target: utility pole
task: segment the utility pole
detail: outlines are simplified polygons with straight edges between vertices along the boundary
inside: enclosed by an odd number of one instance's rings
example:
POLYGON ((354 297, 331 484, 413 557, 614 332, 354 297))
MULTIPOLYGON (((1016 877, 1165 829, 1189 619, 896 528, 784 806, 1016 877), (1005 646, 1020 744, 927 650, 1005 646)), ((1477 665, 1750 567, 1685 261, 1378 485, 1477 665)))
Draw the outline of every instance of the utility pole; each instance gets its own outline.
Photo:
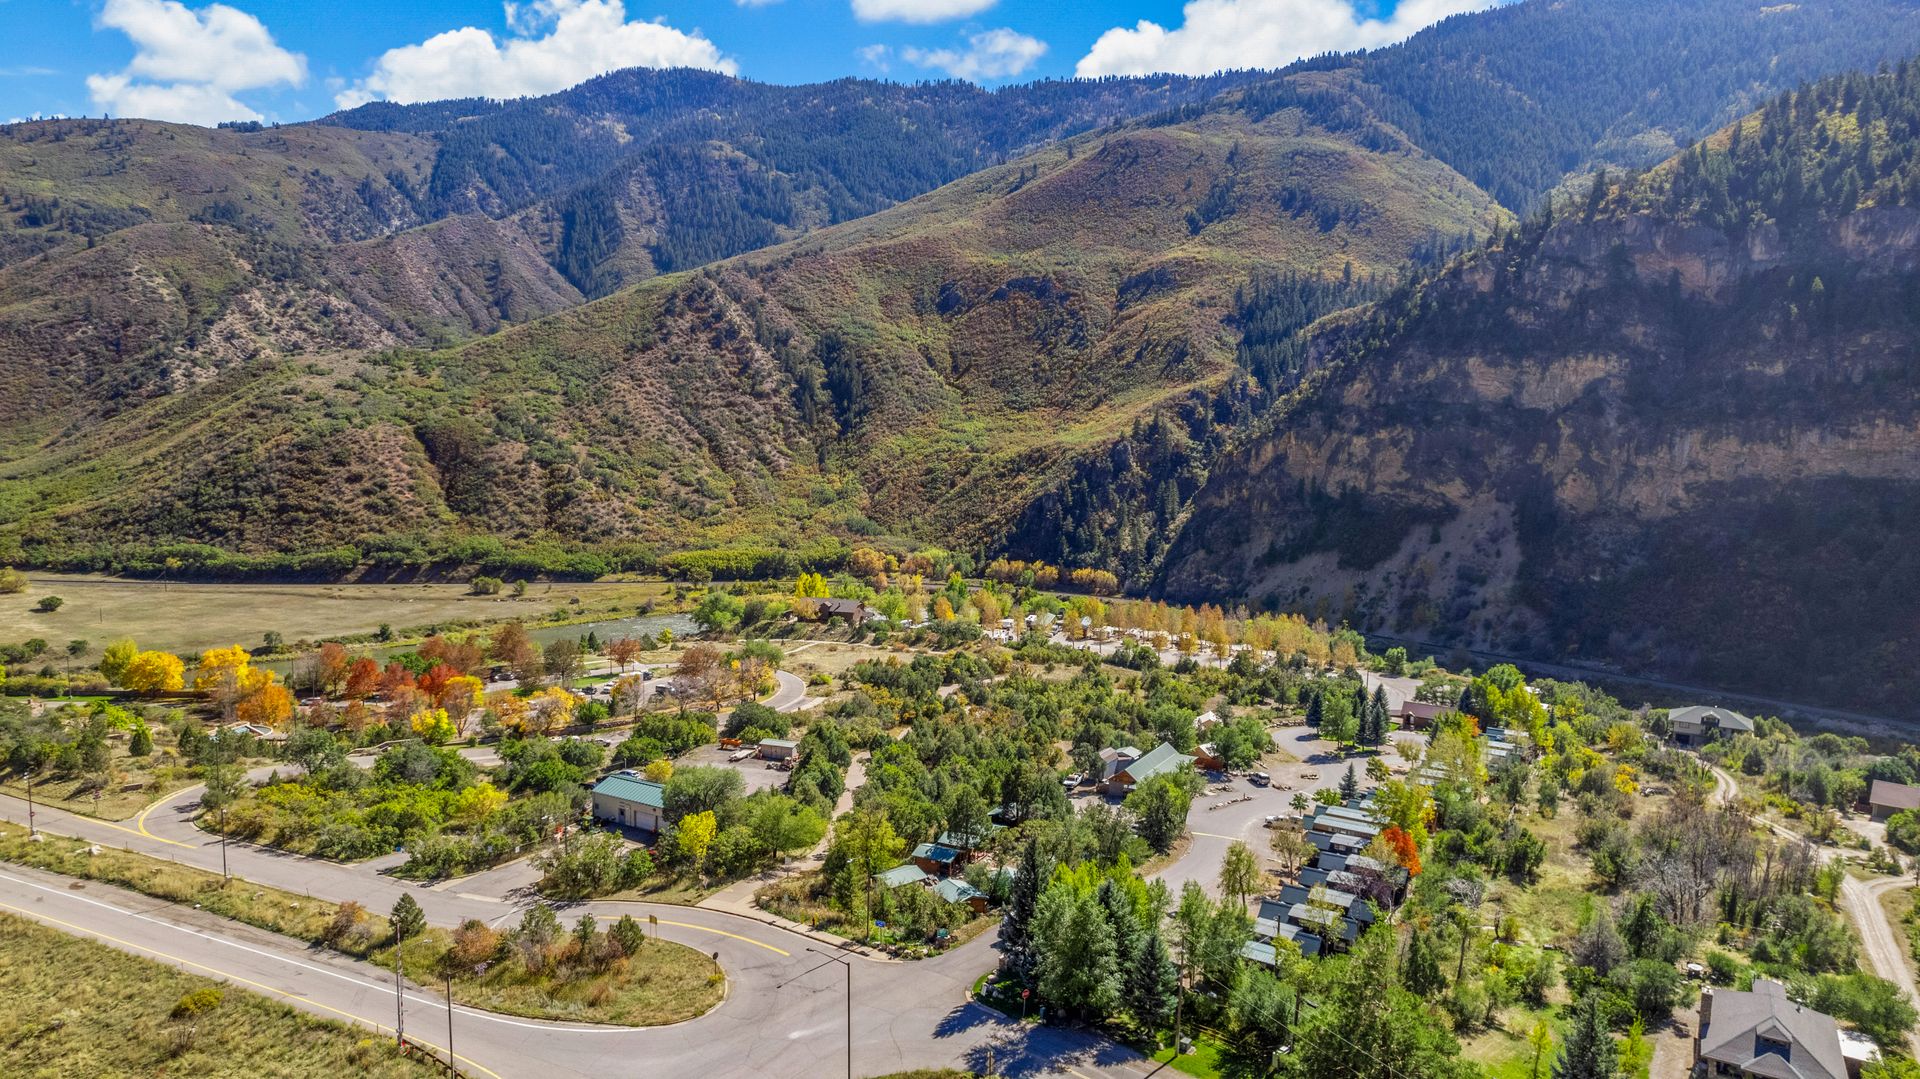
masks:
POLYGON ((26 776, 26 788, 30 838, 37 836, 37 829, 35 823, 35 809, 33 799, 33 774, 30 770, 26 776))
POLYGON ((404 999, 401 970, 403 964, 400 959, 402 944, 401 938, 396 938, 395 949, 396 1028, 396 1043, 404 1052, 404 999))
POLYGON ((446 976, 447 1019, 448 1024, 447 1047, 449 1069, 458 1073, 453 1045, 454 1031, 454 1012, 451 992, 453 977, 450 969, 446 976))

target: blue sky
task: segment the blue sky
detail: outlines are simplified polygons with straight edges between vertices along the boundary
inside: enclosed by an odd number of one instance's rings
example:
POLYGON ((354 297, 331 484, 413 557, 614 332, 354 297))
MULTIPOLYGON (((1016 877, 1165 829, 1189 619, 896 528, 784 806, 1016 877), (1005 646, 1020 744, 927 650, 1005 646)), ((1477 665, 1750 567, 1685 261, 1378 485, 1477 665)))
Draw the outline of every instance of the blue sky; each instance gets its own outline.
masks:
POLYGON ((1050 77, 1280 66, 1305 54, 1386 44, 1452 13, 1486 6, 1486 0, 1241 0, 626 0, 330 0, 0 0, 9 40, 0 53, 0 118, 108 113, 205 124, 227 119, 302 120, 368 99, 429 100, 455 96, 511 97, 551 92, 608 70, 631 66, 694 66, 769 82, 801 83, 854 75, 904 80, 957 77, 988 85, 1050 77))

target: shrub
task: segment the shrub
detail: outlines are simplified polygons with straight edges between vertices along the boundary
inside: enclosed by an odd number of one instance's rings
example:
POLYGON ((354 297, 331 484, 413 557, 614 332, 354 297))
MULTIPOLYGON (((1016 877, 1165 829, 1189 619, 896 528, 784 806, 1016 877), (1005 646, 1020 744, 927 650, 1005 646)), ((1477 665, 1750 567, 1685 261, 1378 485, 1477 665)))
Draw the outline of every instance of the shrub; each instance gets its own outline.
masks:
POLYGON ((206 987, 189 992, 181 997, 172 1010, 171 1014, 174 1019, 192 1019, 210 1012, 219 1007, 223 1000, 223 994, 218 988, 206 987))
POLYGON ((50 613, 56 611, 64 604, 64 600, 58 596, 49 595, 41 598, 36 604, 36 609, 43 613, 50 613))

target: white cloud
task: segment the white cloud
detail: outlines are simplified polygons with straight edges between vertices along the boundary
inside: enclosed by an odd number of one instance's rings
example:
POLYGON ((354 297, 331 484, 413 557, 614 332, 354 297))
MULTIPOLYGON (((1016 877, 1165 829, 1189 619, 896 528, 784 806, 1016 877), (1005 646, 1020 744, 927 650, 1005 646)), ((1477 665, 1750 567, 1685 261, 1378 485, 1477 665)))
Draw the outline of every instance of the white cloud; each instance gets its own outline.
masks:
POLYGON ((892 51, 889 45, 883 44, 870 44, 856 49, 856 54, 866 65, 884 73, 890 71, 892 51))
POLYGON ((686 33, 657 21, 627 21, 622 0, 538 0, 524 8, 507 5, 508 22, 514 34, 500 41, 486 30, 468 26, 438 34, 418 44, 391 49, 378 58, 371 75, 336 95, 336 104, 344 109, 379 98, 404 103, 464 97, 510 98, 551 93, 607 72, 630 67, 691 67, 737 75, 738 65, 698 32, 686 33))
POLYGON ((968 47, 964 51, 952 49, 925 50, 911 47, 901 49, 903 59, 919 66, 943 70, 954 77, 976 81, 1008 78, 1019 75, 1048 50, 1046 42, 1005 28, 999 28, 972 34, 967 40, 968 47))
POLYGON ((913 23, 931 23, 972 16, 993 7, 997 0, 852 0, 852 12, 861 21, 895 21, 913 23))
POLYGON ((1281 67, 1300 58, 1327 52, 1376 47, 1396 42, 1445 17, 1491 6, 1491 0, 1402 0, 1387 18, 1367 18, 1346 0, 1190 0, 1183 9, 1183 24, 1171 30, 1143 18, 1132 28, 1116 27, 1105 32, 1075 67, 1078 76, 1133 75, 1167 72, 1200 75, 1228 69, 1281 67))
POLYGON ((98 19, 99 25, 125 33, 134 43, 135 55, 123 72, 90 75, 86 82, 94 103, 109 113, 204 125, 231 119, 261 119, 259 113, 236 98, 236 92, 283 85, 298 86, 306 79, 306 58, 280 47, 265 26, 253 15, 218 2, 194 11, 176 0, 107 0, 98 19))

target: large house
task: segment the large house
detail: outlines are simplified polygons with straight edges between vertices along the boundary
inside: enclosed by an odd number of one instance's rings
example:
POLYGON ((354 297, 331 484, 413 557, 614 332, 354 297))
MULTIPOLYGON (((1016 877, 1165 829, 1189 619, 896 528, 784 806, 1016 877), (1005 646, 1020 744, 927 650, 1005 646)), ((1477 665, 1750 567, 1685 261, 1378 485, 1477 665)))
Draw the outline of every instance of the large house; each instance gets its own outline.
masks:
POLYGON ((795 604, 796 613, 813 621, 826 622, 834 618, 841 618, 850 625, 859 626, 874 618, 875 614, 863 601, 840 598, 818 598, 809 600, 803 600, 795 604))
POLYGON ((1906 810, 1920 809, 1920 787, 1876 779, 1871 785, 1868 796, 1872 820, 1884 821, 1894 813, 1906 810))
POLYGON ((1753 732, 1755 728, 1752 719, 1727 709, 1705 706, 1690 706, 1672 710, 1668 714, 1670 737, 1675 744, 1684 747, 1698 747, 1730 734, 1753 732))
POLYGON ((1849 1066, 1840 1031, 1832 1018, 1789 999, 1782 983, 1756 978, 1751 992, 1707 989, 1702 993, 1694 1043, 1695 1070, 1708 1076, 1747 1079, 1849 1079, 1849 1066))
POLYGON ((597 819, 644 831, 658 833, 662 827, 664 810, 664 788, 661 783, 649 780, 630 770, 623 770, 604 777, 592 788, 591 797, 592 812, 597 819))
POLYGON ((1158 775, 1171 772, 1194 763, 1192 757, 1182 754, 1168 743, 1164 742, 1144 755, 1139 755, 1137 750, 1131 750, 1135 755, 1134 759, 1118 756, 1108 763, 1103 750, 1103 788, 1109 795, 1123 795, 1129 793, 1139 785, 1158 775))
POLYGON ((1438 717, 1455 709, 1453 705, 1422 701, 1409 698, 1401 703, 1392 713, 1392 718, 1396 719, 1405 730, 1426 730, 1431 728, 1438 717))

